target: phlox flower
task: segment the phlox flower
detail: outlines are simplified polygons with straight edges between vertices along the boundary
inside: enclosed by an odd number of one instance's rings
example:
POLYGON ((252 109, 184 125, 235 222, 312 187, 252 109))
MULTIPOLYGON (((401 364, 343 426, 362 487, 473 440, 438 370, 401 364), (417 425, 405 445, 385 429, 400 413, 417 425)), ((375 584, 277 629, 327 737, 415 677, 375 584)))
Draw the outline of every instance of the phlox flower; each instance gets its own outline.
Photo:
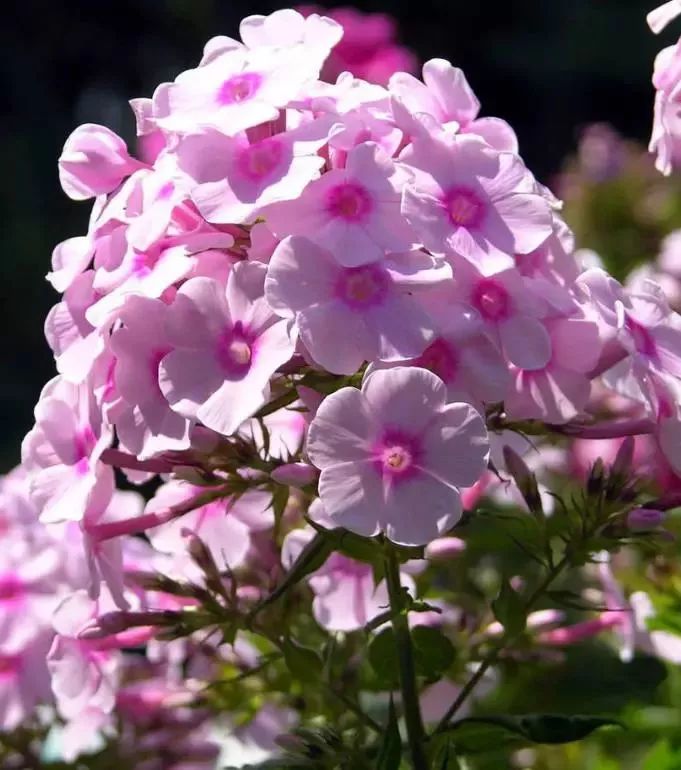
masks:
POLYGON ((681 99, 681 41, 662 50, 656 57, 654 66, 653 83, 656 90, 652 133, 648 150, 656 155, 656 169, 668 176, 678 164, 681 153, 681 118, 679 114, 678 104, 681 99))
POLYGON ((78 236, 66 240, 57 244, 52 253, 51 263, 52 271, 48 273, 46 277, 56 291, 62 292, 66 291, 76 277, 86 269, 92 260, 94 250, 90 239, 86 236, 78 236))
POLYGON ((145 165, 130 156, 124 141, 116 134, 104 126, 93 124, 85 124, 78 127, 67 139, 59 160, 59 178, 63 190, 71 199, 82 200, 111 192, 128 176, 145 165))
POLYGON ((541 320, 549 310, 544 296, 513 268, 486 276, 466 261, 459 259, 454 266, 455 277, 452 295, 458 301, 466 304, 475 310, 488 333, 496 340, 504 354, 514 365, 529 369, 539 369, 549 361, 551 354, 551 339, 541 320))
POLYGON ((190 421, 171 409, 161 391, 158 379, 160 361, 172 350, 167 329, 171 308, 162 301, 141 296, 129 296, 119 314, 119 319, 123 324, 114 331, 110 339, 110 346, 116 358, 114 373, 116 388, 129 407, 115 420, 120 443, 129 451, 143 459, 163 451, 188 449, 190 443, 189 439, 190 421))
POLYGON ((40 636, 30 641, 27 645, 17 652, 5 652, 0 647, 0 729, 10 732, 21 726, 24 721, 30 719, 36 706, 50 701, 50 680, 46 662, 46 656, 51 640, 51 633, 43 632, 40 636))
POLYGON ((263 207, 276 201, 296 199, 308 183, 318 176, 325 160, 317 152, 326 144, 330 127, 329 119, 320 118, 281 133, 251 138, 244 133, 229 137, 214 130, 183 138, 175 150, 179 170, 190 178, 192 199, 205 220, 216 223, 240 223, 252 221, 263 207))
MULTIPOLYGON (((308 577, 307 581, 314 595, 312 610, 316 621, 326 630, 334 632, 338 631, 349 632, 361 629, 389 606, 388 590, 385 580, 375 584, 373 570, 370 564, 354 560, 338 552, 331 555, 321 567, 308 577)), ((295 529, 288 534, 282 546, 282 562, 288 569, 303 548, 313 537, 315 531, 308 527, 304 529, 295 529)), ((314 519, 319 521, 319 511, 314 519)), ((410 578, 409 583, 414 585, 410 578)))
POLYGON ((415 173, 414 180, 404 187, 401 211, 425 247, 433 253, 463 256, 478 267, 484 275, 490 275, 514 265, 514 254, 532 252, 552 234, 552 217, 549 202, 535 190, 534 183, 519 157, 510 153, 498 153, 479 139, 470 135, 433 137, 422 133, 399 157, 415 173))
MULTIPOLYGON (((200 507, 174 520, 147 531, 153 547, 162 553, 175 554, 186 549, 185 532, 193 532, 206 544, 219 568, 227 566, 233 569, 243 565, 251 545, 251 533, 270 528, 275 521, 270 507, 271 494, 260 490, 250 490, 241 495, 216 501, 200 507)), ((145 513, 158 512, 195 496, 203 490, 185 482, 172 481, 162 486, 145 508, 145 513)))
POLYGON ((660 33, 664 28, 681 14, 681 0, 669 0, 648 13, 647 17, 647 21, 652 31, 656 34, 660 33))
POLYGON ((504 402, 505 409, 511 419, 539 419, 558 424, 567 422, 581 412, 588 402, 591 391, 590 373, 598 362, 601 351, 598 325, 589 320, 578 318, 565 318, 546 321, 545 325, 551 341, 551 357, 544 366, 534 369, 512 368, 513 385, 504 402))
POLYGON ((464 403, 446 404, 446 386, 435 374, 420 368, 397 367, 393 369, 375 371, 366 378, 361 389, 344 388, 324 399, 308 430, 307 450, 310 460, 321 470, 319 493, 324 507, 334 523, 362 535, 371 536, 383 532, 394 542, 420 546, 443 534, 457 522, 461 514, 460 488, 473 485, 485 469, 489 445, 483 420, 474 408, 464 403))
POLYGON ((480 103, 470 86, 463 72, 444 59, 431 59, 422 66, 423 82, 405 72, 396 72, 390 79, 388 86, 390 92, 399 98, 411 113, 429 115, 454 132, 469 133, 479 136, 495 149, 517 153, 518 143, 514 130, 504 121, 495 117, 478 118, 480 103))
POLYGON ((266 269, 261 263, 249 262, 236 265, 230 275, 225 288, 215 279, 197 278, 187 281, 179 290, 172 305, 168 325, 168 338, 174 348, 160 362, 159 387, 172 408, 186 418, 199 420, 217 432, 231 434, 266 401, 269 395, 269 379, 276 370, 292 356, 294 345, 289 335, 287 322, 279 319, 270 309, 262 295, 266 269))
POLYGON ((99 462, 100 454, 111 444, 112 429, 102 424, 101 411, 86 384, 74 385, 57 376, 46 385, 35 408, 36 425, 25 438, 22 448, 22 459, 31 474, 31 497, 40 511, 40 517, 43 522, 50 522, 82 519, 90 505, 100 505, 111 497, 113 489, 113 470, 99 462))
MULTIPOLYGON (((503 401, 510 383, 508 366, 500 350, 485 332, 485 324, 470 307, 444 299, 436 294, 425 291, 422 298, 423 305, 435 323, 435 336, 420 356, 396 363, 401 366, 408 365, 429 369, 447 385, 447 401, 466 401, 477 406, 503 401)), ((397 364, 377 361, 370 365, 368 372, 397 364)))
POLYGON ((247 129, 277 118, 281 107, 297 96, 306 83, 316 78, 321 62, 306 57, 303 51, 266 48, 251 50, 241 48, 222 51, 202 66, 181 73, 170 86, 165 94, 167 113, 155 119, 155 124, 165 130, 180 133, 196 133, 202 129, 212 127, 228 135, 234 135, 247 129))
POLYGON ((348 154, 345 167, 328 171, 321 178, 310 183, 298 198, 272 207, 264 214, 267 225, 280 238, 289 235, 302 235, 331 252, 342 265, 354 267, 378 261, 388 252, 408 251, 415 239, 400 214, 400 193, 405 174, 380 147, 371 141, 355 146, 348 154))
POLYGON ((381 262, 345 268, 327 251, 306 238, 293 236, 284 239, 275 250, 269 265, 265 288, 267 301, 274 310, 285 318, 295 318, 300 337, 315 362, 334 373, 351 374, 359 368, 363 361, 380 359, 394 361, 420 355, 433 337, 433 323, 411 294, 414 284, 442 281, 448 277, 449 269, 422 252, 394 254, 381 262))

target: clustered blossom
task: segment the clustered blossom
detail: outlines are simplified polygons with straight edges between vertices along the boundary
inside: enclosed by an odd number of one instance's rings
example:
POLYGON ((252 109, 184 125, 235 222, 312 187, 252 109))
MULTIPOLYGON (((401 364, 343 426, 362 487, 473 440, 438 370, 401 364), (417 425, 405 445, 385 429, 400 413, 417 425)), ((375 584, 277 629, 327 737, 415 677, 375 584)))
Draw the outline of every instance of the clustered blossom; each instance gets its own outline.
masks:
MULTIPOLYGON (((7 541, 0 572, 0 726, 10 730, 32 714, 36 703, 51 703, 64 722, 62 755, 73 758, 114 734, 133 747, 132 723, 143 724, 149 747, 161 744, 170 709, 186 730, 165 751, 165 768, 213 768, 216 754, 207 713, 190 707, 197 687, 222 665, 258 666, 259 656, 244 639, 201 637, 192 630, 165 646, 156 633, 187 610, 200 618, 202 598, 214 590, 231 610, 258 602, 313 541, 318 527, 420 548, 432 562, 454 558, 466 545, 450 531, 483 494, 503 498, 497 472, 514 473, 502 451, 516 439, 494 421, 539 421, 553 430, 611 440, 639 434, 674 477, 681 472, 681 323, 658 285, 648 282, 625 288, 599 268, 582 270, 558 200, 525 168, 513 130, 500 118, 480 117, 480 104, 461 70, 440 58, 424 63, 422 81, 409 72, 375 75, 385 62, 352 66, 361 44, 391 36, 378 21, 340 42, 347 15, 328 19, 308 9, 248 17, 240 26, 241 40, 213 37, 197 66, 132 103, 139 137, 158 149, 137 160, 111 130, 87 123, 70 134, 58 164, 62 188, 74 200, 94 199, 87 232, 55 247, 49 281, 62 295, 44 324, 59 374, 44 387, 22 449, 22 467, 1 482, 0 501, 7 541), (116 468, 148 495, 116 490, 116 468), (604 414, 617 419, 600 427, 594 418, 604 414), (321 80, 341 64, 333 83, 321 80), (161 578, 185 587, 173 593, 161 578)), ((368 564, 338 551, 308 575, 313 618, 326 631, 347 633, 366 627, 386 610, 389 589, 368 564)), ((675 48, 658 60, 656 147, 664 171, 674 163, 675 48)), ((232 732, 263 746, 295 720, 283 704, 268 705, 235 719, 232 732)), ((423 565, 403 564, 403 585, 415 587, 410 573, 423 565)), ((677 10, 668 2, 653 22, 657 27, 677 10)), ((632 532, 653 520, 640 514, 630 520, 632 532)), ((546 644, 563 643, 555 629, 544 637, 546 644)), ((623 627, 609 615, 602 628, 623 627)), ((138 770, 161 767, 140 759, 138 770)), ((650 634, 648 646, 666 642, 650 634)))

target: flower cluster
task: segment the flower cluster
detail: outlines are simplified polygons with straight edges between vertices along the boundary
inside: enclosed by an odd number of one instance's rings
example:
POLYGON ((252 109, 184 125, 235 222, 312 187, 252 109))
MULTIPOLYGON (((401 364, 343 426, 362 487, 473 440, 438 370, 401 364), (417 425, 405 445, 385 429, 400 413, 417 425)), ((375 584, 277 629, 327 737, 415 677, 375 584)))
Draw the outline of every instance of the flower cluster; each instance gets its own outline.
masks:
MULTIPOLYGON (((525 486, 533 475, 508 447, 521 432, 611 440, 641 435, 667 464, 671 478, 681 473, 681 323, 658 285, 646 280, 626 289, 599 268, 583 269, 557 199, 524 166, 513 129, 498 117, 480 117, 480 104, 461 70, 438 58, 424 63, 421 79, 399 70, 378 85, 344 71, 331 83, 320 80, 323 69, 353 59, 353 42, 341 43, 341 24, 307 9, 246 18, 238 40, 219 36, 207 42, 200 64, 131 103, 140 137, 153 140, 156 156, 136 160, 120 137, 101 125, 83 124, 68 137, 58 166, 63 191, 74 200, 94 199, 87 233, 57 245, 48 279, 62 295, 44 324, 59 374, 44 387, 22 449, 22 468, 2 482, 3 510, 10 541, 0 575, 0 725, 11 730, 32 713, 35 702, 54 702, 64 723, 64 757, 93 749, 77 742, 94 731, 104 743, 115 732, 136 749, 138 770, 157 767, 143 756, 163 744, 165 767, 211 767, 218 749, 207 734, 207 715, 218 702, 261 748, 297 720, 283 696, 268 704, 200 691, 226 667, 259 669, 282 655, 298 673, 317 658, 277 624, 267 626, 267 609, 288 587, 306 578, 316 625, 333 633, 400 624, 418 592, 413 575, 463 549, 451 532, 484 492, 502 498, 512 477, 530 508, 542 507, 525 486), (378 551, 404 563, 376 578, 378 551), (253 647, 240 631, 263 636, 267 649, 253 647), (172 724, 177 745, 163 738, 172 724), (144 646, 146 659, 126 652, 144 646)), ((408 620, 421 634, 453 624, 454 607, 423 605, 408 620)), ((657 75, 660 120, 673 93, 667 53, 657 75)), ((655 141, 665 170, 674 157, 667 127, 655 141)), ((505 613, 480 638, 507 637, 505 613)), ((626 531, 642 531, 652 519, 639 512, 626 531)), ((555 629, 537 637, 549 646, 565 640, 555 629)), ((535 628, 560 620, 555 614, 534 616, 535 628)), ((613 523, 598 519, 592 533, 613 523)))

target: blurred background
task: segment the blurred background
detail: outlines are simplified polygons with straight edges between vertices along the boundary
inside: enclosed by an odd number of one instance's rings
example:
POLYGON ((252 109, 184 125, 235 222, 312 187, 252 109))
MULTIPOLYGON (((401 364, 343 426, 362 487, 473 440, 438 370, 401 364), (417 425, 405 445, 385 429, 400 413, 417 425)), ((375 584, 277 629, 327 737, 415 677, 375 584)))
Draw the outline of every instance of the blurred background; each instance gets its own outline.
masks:
MULTIPOLYGON (((656 39, 645 26, 645 15, 656 0, 418 0, 354 2, 360 11, 390 13, 397 21, 397 39, 410 48, 415 63, 442 56, 463 69, 482 103, 482 114, 504 117, 516 128, 523 157, 538 177, 568 198, 568 216, 583 244, 599 249, 618 274, 635 263, 655 256, 661 233, 681 223, 675 182, 662 182, 638 148, 600 128, 572 161, 585 128, 595 122, 608 122, 619 134, 644 144, 651 126, 653 92, 650 79, 655 52, 675 39, 673 30, 656 39), (669 203, 653 221, 641 202, 650 185, 661 185, 669 203)), ((0 164, 3 174, 0 238, 0 306, 2 310, 2 360, 0 371, 0 473, 19 462, 19 442, 32 423, 32 409, 42 386, 54 373, 53 361, 42 331, 44 316, 58 297, 44 279, 54 244, 86 230, 89 204, 69 201, 59 189, 56 161, 67 135, 82 121, 106 124, 134 145, 134 127, 127 99, 150 95, 157 84, 198 63, 205 40, 219 33, 237 37, 239 19, 251 13, 268 13, 288 3, 227 0, 9 0, 0 30, 0 164)), ((341 4, 319 3, 330 9, 341 4)))

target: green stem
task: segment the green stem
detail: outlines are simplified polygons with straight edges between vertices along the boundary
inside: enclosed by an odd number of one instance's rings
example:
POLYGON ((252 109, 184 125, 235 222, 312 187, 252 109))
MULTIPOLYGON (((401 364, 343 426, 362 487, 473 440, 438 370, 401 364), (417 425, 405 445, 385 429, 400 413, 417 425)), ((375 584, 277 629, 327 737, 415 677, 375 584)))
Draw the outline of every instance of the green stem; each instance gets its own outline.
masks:
MULTIPOLYGON (((464 686, 457 697, 439 723, 433 734, 441 733, 447 729, 451 720, 455 715, 487 671, 496 661, 499 655, 506 646, 515 639, 516 635, 504 633, 497 643, 484 658, 472 676, 464 686)), ((568 558, 564 557, 550 569, 544 579, 530 595, 525 603, 525 615, 529 612, 536 602, 568 564, 568 558)))
POLYGON ((404 596, 400 580, 399 567, 395 552, 387 543, 384 563, 385 575, 389 595, 392 618, 392 625, 396 642, 399 667, 403 711, 407 730, 408 741, 414 770, 428 770, 428 762, 425 750, 425 735, 419 702, 412 642, 407 615, 404 611, 404 596))

